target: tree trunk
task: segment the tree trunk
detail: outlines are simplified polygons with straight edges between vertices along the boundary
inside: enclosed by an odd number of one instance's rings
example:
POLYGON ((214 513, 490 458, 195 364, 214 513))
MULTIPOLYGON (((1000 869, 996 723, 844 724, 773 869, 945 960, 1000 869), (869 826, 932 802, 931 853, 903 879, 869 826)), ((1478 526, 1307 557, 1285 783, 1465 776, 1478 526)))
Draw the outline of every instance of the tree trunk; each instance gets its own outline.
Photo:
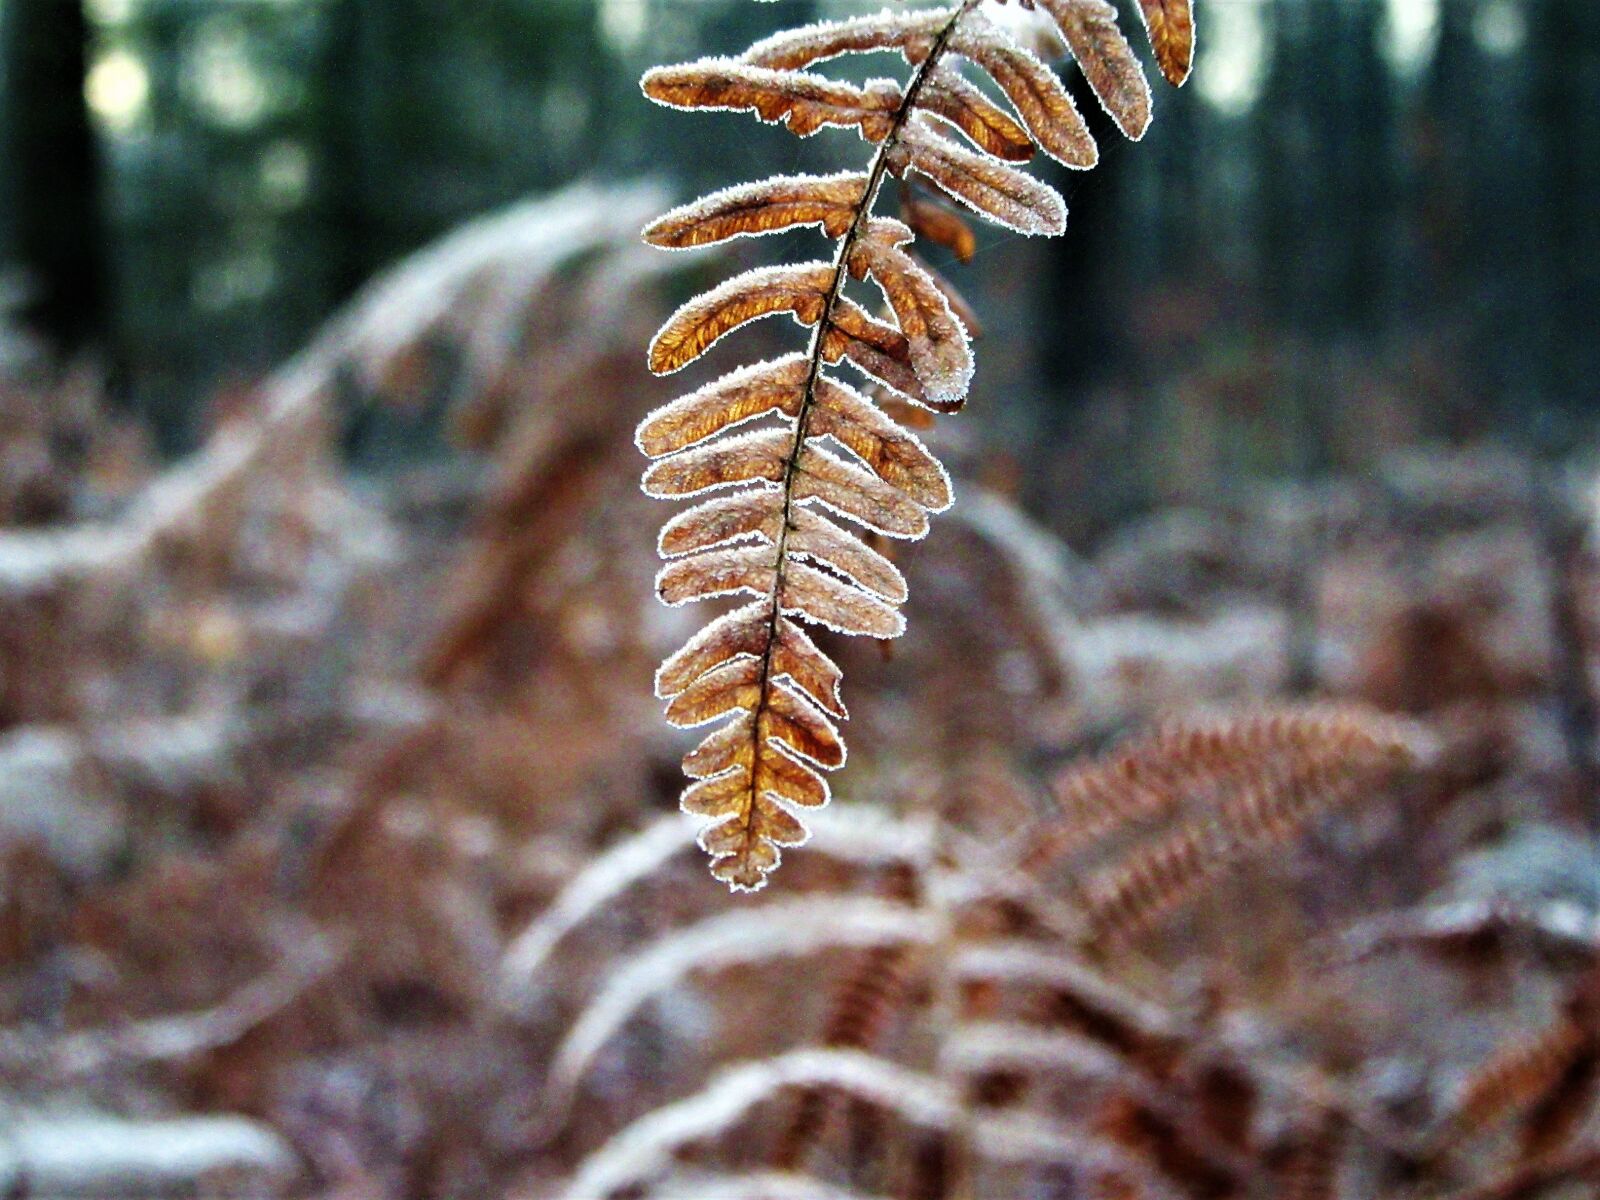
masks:
POLYGON ((10 0, 0 7, 0 53, 4 54, 5 107, 8 114, 0 161, 11 188, 12 249, 15 265, 24 270, 28 296, 20 316, 64 353, 72 353, 104 340, 106 309, 105 241, 100 221, 97 150, 83 95, 89 30, 82 5, 71 0, 10 0))

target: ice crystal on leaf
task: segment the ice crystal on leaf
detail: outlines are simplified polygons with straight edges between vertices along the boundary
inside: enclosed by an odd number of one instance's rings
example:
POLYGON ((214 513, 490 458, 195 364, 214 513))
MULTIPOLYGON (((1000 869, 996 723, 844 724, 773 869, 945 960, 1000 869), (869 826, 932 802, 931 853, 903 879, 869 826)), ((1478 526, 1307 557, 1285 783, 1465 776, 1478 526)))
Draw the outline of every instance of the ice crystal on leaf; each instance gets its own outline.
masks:
MULTIPOLYGON (((919 539, 952 498, 948 475, 922 442, 864 394, 826 369, 846 361, 875 385, 936 413, 960 410, 974 373, 965 303, 914 251, 918 233, 970 259, 974 238, 960 216, 908 194, 912 176, 978 215, 1024 234, 1058 234, 1065 228, 1066 206, 1058 192, 1018 168, 1041 150, 1072 167, 1092 167, 1098 151, 1068 93, 1050 69, 977 11, 979 0, 946 7, 875 14, 775 33, 739 55, 651 69, 640 82, 647 97, 670 108, 748 111, 806 138, 826 127, 853 129, 875 149, 865 171, 769 178, 711 193, 664 215, 643 232, 649 243, 674 251, 793 229, 816 228, 837 244, 831 260, 757 268, 719 284, 676 310, 650 343, 649 364, 658 375, 684 370, 726 335, 761 317, 787 313, 811 332, 806 350, 732 371, 653 412, 639 427, 636 444, 652 460, 642 486, 654 498, 699 498, 662 529, 657 594, 669 606, 731 596, 755 597, 701 629, 657 674, 656 689, 672 725, 716 725, 687 756, 682 808, 705 820, 699 841, 713 858, 712 873, 738 891, 760 888, 785 847, 807 840, 798 812, 819 808, 830 796, 822 775, 844 763, 839 667, 801 630, 804 623, 874 639, 899 637, 907 582, 891 561, 843 523, 895 538, 919 539), (808 69, 842 54, 896 52, 911 68, 905 81, 841 82, 808 69), (882 184, 900 178, 905 222, 872 215, 882 184), (844 293, 848 278, 872 281, 886 305, 877 316, 844 293), (991 76, 1011 112, 962 74, 964 63, 991 76)), ((1096 95, 1125 134, 1141 137, 1151 116, 1149 88, 1105 0, 1042 0, 1096 95)), ((1176 81, 1186 74, 1194 35, 1188 0, 1143 0, 1144 19, 1164 74, 1176 81)))

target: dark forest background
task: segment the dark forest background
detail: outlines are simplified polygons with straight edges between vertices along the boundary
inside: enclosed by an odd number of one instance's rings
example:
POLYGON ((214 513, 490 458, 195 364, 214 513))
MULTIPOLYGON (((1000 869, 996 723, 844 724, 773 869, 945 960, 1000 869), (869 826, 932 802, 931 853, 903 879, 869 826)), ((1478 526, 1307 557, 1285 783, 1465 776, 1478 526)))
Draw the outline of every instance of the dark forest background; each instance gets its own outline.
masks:
MULTIPOLYGON (((1359 466, 1395 440, 1509 435, 1540 451, 1569 451, 1585 432, 1600 370, 1593 316, 1600 304, 1600 12, 1586 0, 1210 0, 1201 4, 1202 55, 1194 87, 1161 95, 1147 146, 1105 137, 1102 169, 1061 183, 1072 198, 1069 237, 1037 246, 991 234, 967 282, 991 335, 974 401, 992 414, 987 429, 1037 502, 1073 489, 1113 511, 1225 488, 1242 476, 1359 466), (1068 453, 1038 459, 1040 441, 1095 457, 1113 443, 1153 448, 1114 480, 1068 453)), ((470 216, 577 179, 669 175, 680 192, 772 170, 836 164, 843 143, 823 136, 802 144, 734 117, 687 123, 646 105, 633 82, 646 64, 741 47, 771 26, 860 9, 826 0, 788 0, 776 9, 739 0, 486 0, 454 6, 409 0, 3 0, 0 20, 0 255, 16 315, 57 349, 94 355, 169 452, 194 445, 212 395, 282 359, 373 272, 470 216)))

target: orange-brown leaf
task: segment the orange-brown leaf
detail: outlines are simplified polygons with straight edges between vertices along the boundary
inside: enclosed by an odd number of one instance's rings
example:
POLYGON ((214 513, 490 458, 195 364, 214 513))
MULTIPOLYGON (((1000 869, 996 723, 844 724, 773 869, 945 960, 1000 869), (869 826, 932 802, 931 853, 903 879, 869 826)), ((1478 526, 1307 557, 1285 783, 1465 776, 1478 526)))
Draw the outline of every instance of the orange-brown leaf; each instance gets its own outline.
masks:
POLYGON ((1027 131, 968 81, 952 69, 940 65, 930 76, 918 97, 920 107, 947 119, 964 133, 980 149, 1003 160, 1025 162, 1033 157, 1035 146, 1027 131))
POLYGON ((1056 22, 1096 97, 1126 136, 1136 141, 1146 133, 1151 117, 1151 94, 1143 72, 1128 42, 1117 25, 1115 9, 1105 0, 1037 0, 1056 22))
POLYGON ((663 528, 658 541, 658 551, 664 559, 753 538, 774 542, 782 522, 782 493, 777 488, 760 488, 705 500, 672 518, 663 528))
POLYGON ((751 65, 777 69, 798 69, 845 54, 884 50, 901 50, 911 62, 920 62, 930 50, 935 36, 951 15, 950 9, 934 9, 917 12, 899 13, 887 11, 842 21, 827 21, 777 33, 754 44, 740 58, 751 65))
POLYGON ((842 719, 846 713, 840 694, 842 673, 837 665, 819 649, 801 627, 786 618, 780 618, 778 625, 778 642, 773 651, 772 672, 773 676, 786 676, 795 687, 825 711, 842 719))
POLYGON ((754 711, 760 699, 761 661, 753 658, 739 658, 726 663, 702 675, 670 701, 665 710, 667 722, 682 728, 690 728, 705 724, 735 711, 754 711))
POLYGON ((816 405, 808 427, 812 435, 832 435, 867 464, 880 478, 902 491, 924 508, 937 512, 948 508, 952 499, 949 478, 941 465, 914 435, 891 419, 861 393, 841 382, 823 374, 816 383, 816 405))
POLYGON ((852 253, 851 269, 869 273, 883 292, 895 314, 902 335, 906 338, 911 362, 929 399, 936 403, 955 404, 966 395, 974 369, 966 330, 954 315, 945 296, 927 270, 897 246, 898 232, 903 230, 908 240, 912 234, 901 222, 874 220, 867 236, 858 241, 852 253))
POLYGON ((904 630, 904 620, 900 613, 886 603, 837 576, 799 561, 789 561, 785 569, 783 590, 780 602, 784 612, 830 628, 844 634, 888 639, 898 637, 904 630))
POLYGON ((740 368, 653 411, 639 426, 635 440, 642 452, 653 459, 684 449, 720 432, 778 409, 795 416, 809 368, 806 354, 794 353, 771 361, 740 368))
POLYGON ((790 312, 804 325, 820 321, 834 273, 830 263, 813 262, 755 269, 729 279, 682 305, 658 331, 649 348, 649 368, 656 374, 670 374, 687 366, 724 335, 749 322, 775 313, 790 312))
POLYGON ((766 604, 758 601, 726 613, 702 628, 679 650, 667 658, 657 671, 655 689, 657 697, 666 699, 678 694, 697 678, 725 662, 740 656, 758 656, 764 652, 770 629, 770 615, 766 604))
POLYGON ((818 513, 801 508, 794 511, 794 523, 786 542, 787 552, 823 563, 862 588, 893 604, 903 603, 907 597, 906 583, 902 574, 888 559, 861 540, 818 513))
POLYGON ((821 349, 824 361, 833 364, 846 357, 860 370, 915 402, 941 412, 958 411, 960 403, 937 402, 927 395, 911 363, 909 342, 896 328, 874 319, 862 308, 846 297, 841 297, 835 307, 832 320, 823 338, 821 349))
POLYGON ((797 755, 826 769, 835 769, 845 762, 845 748, 832 721, 817 707, 798 693, 779 683, 769 688, 766 708, 760 718, 764 737, 783 743, 797 755))
POLYGON ((1192 68, 1195 42, 1192 0, 1139 0, 1139 7, 1159 69, 1168 82, 1180 87, 1187 79, 1192 68))
POLYGON ((1024 234, 1057 235, 1065 229, 1066 206, 1058 192, 1030 176, 989 157, 971 152, 955 144, 922 121, 914 120, 906 124, 895 158, 898 168, 916 170, 949 195, 996 222, 1024 234))
POLYGON ((861 88, 804 72, 757 67, 735 59, 709 58, 686 64, 652 69, 640 81, 647 97, 666 106, 684 109, 754 110, 765 123, 783 122, 798 136, 805 137, 828 125, 860 128, 863 137, 872 142, 881 141, 888 133, 901 100, 900 88, 890 80, 873 80, 861 88))
POLYGON ((793 443, 793 432, 788 429, 767 429, 754 432, 723 437, 657 460, 644 475, 642 487, 646 494, 656 498, 682 497, 754 480, 778 481, 782 479, 793 443))
POLYGON ((657 592, 663 602, 671 606, 714 597, 749 592, 762 596, 772 592, 774 577, 773 555, 764 547, 743 547, 710 551, 669 562, 657 576, 657 592))
POLYGON ((1032 54, 1013 43, 991 23, 976 15, 967 19, 951 39, 952 49, 982 66, 1002 89, 1039 145, 1054 158, 1072 168, 1087 169, 1094 166, 1098 157, 1096 144, 1075 104, 1053 71, 1032 54))
POLYGON ((969 224, 956 213, 942 205, 926 201, 908 199, 902 204, 901 217, 916 234, 946 248, 962 263, 969 263, 976 252, 976 238, 969 224))
POLYGON ((684 757, 681 764, 685 773, 691 779, 709 778, 735 767, 748 768, 753 760, 755 749, 753 715, 744 712, 705 737, 698 746, 684 757))
POLYGON ((793 491, 796 500, 815 499, 827 507, 867 527, 895 537, 919 539, 926 534, 928 526, 927 511, 903 492, 862 468, 846 462, 809 442, 798 461, 793 491))
POLYGON ((858 172, 827 176, 783 176, 721 190, 670 211, 643 230, 643 238, 652 245, 672 249, 685 249, 714 243, 741 236, 754 236, 806 225, 820 225, 829 237, 838 238, 846 232, 863 200, 869 177, 858 172))

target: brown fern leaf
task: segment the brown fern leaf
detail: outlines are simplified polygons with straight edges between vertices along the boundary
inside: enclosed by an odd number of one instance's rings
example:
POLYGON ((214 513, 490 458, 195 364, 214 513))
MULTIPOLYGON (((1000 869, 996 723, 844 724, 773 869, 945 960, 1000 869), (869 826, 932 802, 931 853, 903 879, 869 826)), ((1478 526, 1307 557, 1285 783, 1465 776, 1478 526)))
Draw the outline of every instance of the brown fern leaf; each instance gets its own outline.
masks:
POLYGON ((1269 710, 1216 720, 1170 722, 1103 757, 1074 766, 1056 778, 1053 790, 1059 813, 1035 837, 1022 864, 1034 874, 1118 830, 1171 816, 1186 804, 1244 791, 1268 763, 1313 753, 1332 758, 1406 757, 1408 741, 1404 729, 1365 709, 1334 705, 1310 705, 1269 710))
MULTIPOLYGON (((658 375, 682 370, 742 324, 785 312, 812 331, 807 350, 729 373, 651 414, 638 429, 637 444, 653 461, 642 484, 650 496, 681 499, 733 488, 731 494, 701 499, 662 530, 658 594, 668 605, 748 593, 755 599, 710 623, 664 663, 655 680, 670 722, 685 728, 720 722, 686 758, 683 809, 708 820, 700 841, 714 858, 713 873, 736 889, 757 889, 779 860, 780 849, 808 836, 796 812, 826 803, 829 791, 820 773, 844 763, 838 669, 801 630, 798 621, 883 640, 900 635, 906 582, 886 556, 831 516, 891 538, 919 538, 952 497, 945 470, 905 425, 825 368, 845 362, 907 402, 945 413, 962 407, 973 370, 967 330, 942 282, 908 250, 916 226, 872 215, 884 178, 914 172, 978 213, 1025 233, 1059 233, 1066 206, 1057 192, 1015 168, 1040 147, 1075 166, 1092 165, 1095 149, 1060 81, 975 11, 979 0, 962 0, 951 7, 818 24, 766 38, 741 56, 652 69, 640 81, 646 95, 669 108, 747 110, 805 137, 826 126, 853 128, 876 149, 865 172, 776 178, 726 189, 671 211, 644 230, 650 243, 676 250, 801 227, 817 227, 837 244, 832 260, 759 268, 712 288, 676 311, 651 342, 649 364, 658 375), (842 83, 803 69, 840 55, 875 50, 897 51, 912 69, 905 82, 842 83), (884 296, 891 320, 879 319, 843 293, 849 277, 872 280, 884 296), (1021 118, 1014 117, 958 72, 959 58, 990 72, 1021 118), (826 436, 846 447, 848 460, 817 444, 826 436)), ((1135 91, 1099 8, 1079 2, 1068 6, 1083 63, 1132 128, 1135 91)), ((921 215, 920 225, 970 258, 972 235, 955 217, 921 215)))
POLYGON ((926 110, 946 119, 958 128, 978 149, 1004 160, 1026 162, 1034 156, 1036 146, 1027 131, 955 70, 942 65, 931 72, 923 94, 923 103, 926 110))
MULTIPOLYGON (((1182 1194, 1216 1200, 1243 1195, 1244 1188, 1226 1165, 1211 1161, 1194 1147, 1176 1123, 1129 1093, 1116 1092, 1103 1101, 1095 1121, 1096 1130, 1147 1164, 1159 1178, 1182 1185, 1182 1194)), ((1102 1189, 1110 1195, 1129 1194, 1115 1190, 1131 1183, 1123 1173, 1110 1172, 1102 1176, 1102 1189)))
MULTIPOLYGON (((1294 838, 1314 816, 1382 786, 1413 757, 1412 742, 1401 725, 1355 709, 1242 721, 1237 729, 1218 725, 1197 738, 1171 733, 1169 746, 1194 746, 1197 759, 1213 755, 1218 763, 1190 777, 1212 785, 1206 789, 1214 802, 1184 817, 1174 828, 1147 837, 1084 881, 1079 890, 1090 937, 1123 936, 1149 927, 1196 896, 1204 887, 1244 859, 1294 838)), ((1166 803, 1175 793, 1154 789, 1134 800, 1123 815, 1154 802, 1166 803)), ((1174 771, 1173 760, 1155 759, 1156 774, 1174 771)))
POLYGON ((1036 835, 1022 864, 1034 873, 1118 830, 1171 815, 1186 803, 1241 789, 1267 762, 1318 745, 1331 752, 1343 749, 1355 752, 1371 744, 1374 717, 1363 710, 1309 705, 1303 708, 1275 710, 1218 720, 1172 722, 1134 740, 1109 755, 1074 766, 1056 779, 1053 789, 1060 815, 1036 835))
POLYGON ((926 201, 907 198, 902 203, 900 217, 916 234, 946 248, 962 263, 969 263, 975 254, 977 247, 976 238, 970 225, 956 214, 944 206, 926 201))
POLYGON ((965 149, 955 143, 937 126, 925 118, 907 123, 898 146, 891 152, 890 167, 898 173, 913 171, 962 204, 997 223, 1025 235, 1058 235, 1065 230, 1066 206, 1059 193, 1030 176, 992 158, 965 149))
POLYGON ((1186 81, 1192 68, 1195 43, 1192 0, 1139 0, 1139 7, 1158 66, 1169 83, 1179 87, 1186 81))
POLYGON ((773 178, 712 193, 691 204, 674 209, 646 227, 642 235, 649 244, 668 249, 687 249, 742 236, 755 236, 804 225, 820 225, 829 237, 842 237, 853 222, 863 200, 869 177, 856 172, 827 176, 794 176, 773 178))
POLYGON ((1001 36, 991 22, 978 18, 965 22, 953 40, 953 50, 982 67, 998 84, 1042 149, 1065 165, 1079 169, 1092 168, 1098 160, 1098 148, 1074 102, 1055 74, 1032 54, 1001 36))
POLYGON ((653 69, 642 78, 642 88, 649 99, 673 108, 753 111, 766 123, 782 122, 796 135, 805 138, 825 126, 857 127, 868 142, 882 142, 894 126, 896 113, 902 106, 902 94, 892 81, 874 80, 862 88, 797 71, 775 71, 734 60, 711 58, 679 66, 653 69))
POLYGON ((1115 9, 1105 0, 1036 0, 1056 22, 1096 97, 1124 134, 1135 141, 1143 137, 1151 120, 1150 90, 1131 47, 1117 25, 1115 9))

